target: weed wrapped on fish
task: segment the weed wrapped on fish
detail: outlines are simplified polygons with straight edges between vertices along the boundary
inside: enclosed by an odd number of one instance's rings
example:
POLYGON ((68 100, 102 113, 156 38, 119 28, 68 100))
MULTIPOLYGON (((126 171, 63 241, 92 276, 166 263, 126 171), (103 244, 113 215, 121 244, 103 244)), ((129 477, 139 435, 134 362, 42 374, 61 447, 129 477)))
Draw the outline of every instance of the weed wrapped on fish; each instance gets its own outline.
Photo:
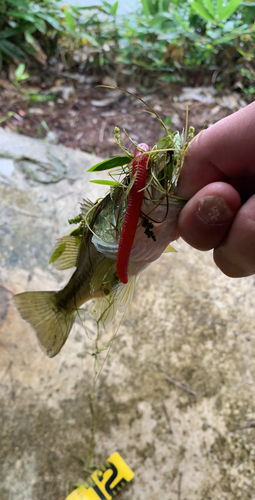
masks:
POLYGON ((63 346, 82 305, 91 300, 88 311, 98 324, 106 328, 111 324, 117 311, 123 312, 133 297, 136 277, 163 253, 171 248, 170 243, 178 237, 177 228, 177 218, 186 201, 176 196, 176 187, 187 148, 194 135, 194 130, 191 126, 188 133, 170 132, 155 111, 141 99, 137 98, 147 106, 147 112, 154 115, 161 123, 166 135, 153 145, 137 144, 129 137, 123 125, 124 132, 135 148, 134 154, 123 145, 120 139, 120 130, 116 127, 114 132, 115 138, 124 154, 101 162, 89 170, 96 172, 109 170, 110 181, 100 180, 92 181, 110 186, 110 191, 102 198, 93 203, 88 200, 83 200, 79 215, 68 222, 77 226, 70 234, 59 239, 54 248, 50 261, 60 270, 77 267, 66 286, 58 292, 25 292, 14 296, 15 304, 21 315, 35 330, 41 347, 49 357, 55 356, 63 346))

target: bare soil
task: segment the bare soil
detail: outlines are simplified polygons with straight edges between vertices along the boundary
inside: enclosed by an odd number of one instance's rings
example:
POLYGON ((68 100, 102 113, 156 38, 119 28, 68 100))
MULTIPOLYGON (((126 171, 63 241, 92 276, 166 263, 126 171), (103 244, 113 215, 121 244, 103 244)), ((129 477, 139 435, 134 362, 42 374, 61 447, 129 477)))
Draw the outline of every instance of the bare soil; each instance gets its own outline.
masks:
MULTIPOLYGON (((50 142, 63 145, 103 157, 110 157, 120 151, 113 137, 114 126, 123 127, 123 120, 127 134, 131 135, 134 141, 154 144, 160 135, 164 136, 164 131, 159 121, 147 113, 139 111, 148 108, 137 99, 121 91, 97 87, 105 80, 74 74, 67 77, 61 78, 53 77, 45 79, 42 75, 37 75, 36 85, 28 85, 18 88, 6 80, 0 80, 0 115, 2 119, 1 127, 11 131, 42 139, 46 138, 50 142), (42 99, 49 99, 48 102, 38 102, 42 99), (7 115, 11 112, 12 116, 7 115)), ((230 114, 246 103, 238 92, 225 91, 221 96, 211 87, 198 87, 187 93, 177 84, 163 85, 159 83, 153 88, 147 89, 136 87, 124 87, 129 91, 140 96, 157 112, 162 120, 172 124, 172 130, 182 130, 185 125, 187 106, 189 115, 189 123, 195 127, 196 133, 218 120, 230 114)), ((127 139, 124 144, 129 147, 130 143, 127 139)), ((125 140, 125 133, 122 132, 121 138, 125 140)))

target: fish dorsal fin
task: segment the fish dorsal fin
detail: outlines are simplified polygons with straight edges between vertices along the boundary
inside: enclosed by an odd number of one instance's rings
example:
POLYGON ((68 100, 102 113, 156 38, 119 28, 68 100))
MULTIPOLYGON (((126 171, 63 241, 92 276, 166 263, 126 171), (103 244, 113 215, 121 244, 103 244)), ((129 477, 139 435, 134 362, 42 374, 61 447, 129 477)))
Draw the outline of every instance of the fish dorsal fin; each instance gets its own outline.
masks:
POLYGON ((69 236, 65 236, 57 240, 51 257, 49 262, 51 263, 53 262, 55 267, 60 270, 68 269, 77 266, 78 259, 81 240, 81 237, 69 236))
POLYGON ((118 311, 123 312, 124 312, 131 301, 133 297, 135 286, 136 281, 136 277, 134 275, 133 277, 129 279, 128 283, 125 285, 121 283, 118 287, 115 294, 115 300, 118 311))
POLYGON ((170 253, 172 252, 177 253, 177 250, 169 244, 165 249, 163 253, 170 253))
POLYGON ((84 217, 87 215, 87 214, 91 209, 94 205, 94 203, 87 199, 83 199, 83 201, 84 202, 80 203, 81 212, 81 216, 84 217))

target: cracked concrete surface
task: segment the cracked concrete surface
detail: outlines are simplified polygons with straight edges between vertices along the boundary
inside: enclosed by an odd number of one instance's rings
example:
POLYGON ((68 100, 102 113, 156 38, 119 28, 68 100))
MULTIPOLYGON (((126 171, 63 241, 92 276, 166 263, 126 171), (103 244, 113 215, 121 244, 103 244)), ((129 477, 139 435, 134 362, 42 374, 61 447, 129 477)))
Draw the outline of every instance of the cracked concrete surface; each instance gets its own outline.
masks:
MULTIPOLYGON (((0 493, 1 500, 63 500, 74 487, 74 483, 83 482, 88 475, 84 466, 101 465, 112 452, 118 451, 135 473, 135 478, 119 496, 124 500, 246 500, 255 499, 255 351, 254 318, 255 312, 254 277, 235 280, 225 277, 214 265, 211 253, 201 253, 189 247, 182 241, 175 243, 178 254, 166 254, 140 276, 134 298, 121 322, 119 316, 108 333, 102 333, 101 345, 105 346, 118 327, 118 335, 113 344, 97 382, 94 397, 94 457, 88 462, 93 444, 91 433, 91 416, 88 401, 94 378, 94 358, 87 353, 93 353, 93 325, 88 319, 92 340, 87 337, 81 324, 77 323, 61 353, 53 359, 47 359, 38 346, 34 333, 13 308, 11 294, 27 290, 59 289, 66 283, 70 272, 59 272, 47 263, 56 238, 71 231, 66 220, 79 212, 79 202, 85 196, 95 200, 103 191, 88 182, 93 176, 85 171, 99 159, 81 152, 50 145, 50 153, 67 166, 67 178, 53 184, 43 184, 35 181, 29 172, 9 158, 0 159, 0 205, 1 209, 0 248, 0 493), (196 392, 196 397, 166 381, 167 376, 196 392)), ((19 156, 23 155, 47 162, 48 151, 44 142, 0 131, 0 150, 19 156)), ((99 363, 105 358, 106 351, 102 351, 99 363)))

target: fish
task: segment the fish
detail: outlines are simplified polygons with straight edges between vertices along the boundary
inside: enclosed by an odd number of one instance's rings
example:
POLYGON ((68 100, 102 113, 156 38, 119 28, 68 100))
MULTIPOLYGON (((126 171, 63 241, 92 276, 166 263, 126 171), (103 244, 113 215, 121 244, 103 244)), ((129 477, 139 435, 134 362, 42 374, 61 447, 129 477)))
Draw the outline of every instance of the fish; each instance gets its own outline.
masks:
POLYGON ((113 181, 109 192, 102 198, 93 203, 85 198, 81 204, 80 214, 76 218, 68 221, 79 225, 71 233, 57 240, 50 261, 60 270, 76 267, 75 271, 64 288, 58 291, 32 291, 20 293, 14 296, 14 303, 22 318, 31 325, 35 332, 41 348, 47 356, 51 358, 57 355, 67 340, 81 306, 90 300, 89 313, 105 330, 113 321, 117 311, 124 312, 133 297, 137 276, 168 249, 174 251, 169 244, 178 238, 177 219, 187 200, 176 197, 175 192, 179 175, 187 147, 193 135, 191 129, 187 140, 178 131, 161 139, 150 149, 146 181, 141 209, 138 215, 138 221, 128 261, 127 276, 127 283, 122 283, 117 271, 117 261, 120 239, 131 191, 135 184, 136 174, 132 174, 133 155, 125 149, 126 157, 120 156, 111 163, 108 159, 89 170, 99 171, 114 165, 112 175, 118 176, 118 181, 113 181), (116 162, 120 167, 116 169, 116 162))

